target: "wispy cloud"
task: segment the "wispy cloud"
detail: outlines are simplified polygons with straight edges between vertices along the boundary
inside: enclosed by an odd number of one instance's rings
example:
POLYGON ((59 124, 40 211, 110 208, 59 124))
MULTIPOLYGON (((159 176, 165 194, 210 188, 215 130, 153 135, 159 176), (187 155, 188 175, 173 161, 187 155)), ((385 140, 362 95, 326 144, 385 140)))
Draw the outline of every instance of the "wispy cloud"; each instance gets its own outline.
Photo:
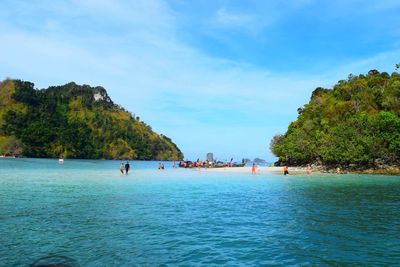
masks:
POLYGON ((216 27, 220 27, 239 30, 244 30, 252 34, 255 34, 259 32, 264 28, 266 23, 265 20, 261 20, 256 14, 236 13, 229 11, 224 7, 221 8, 216 11, 215 21, 216 27))

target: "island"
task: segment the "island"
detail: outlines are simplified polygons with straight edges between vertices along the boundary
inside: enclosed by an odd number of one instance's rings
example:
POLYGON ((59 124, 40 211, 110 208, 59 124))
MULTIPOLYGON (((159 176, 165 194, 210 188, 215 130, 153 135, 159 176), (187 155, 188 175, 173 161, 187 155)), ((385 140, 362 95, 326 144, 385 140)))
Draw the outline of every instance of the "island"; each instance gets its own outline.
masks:
POLYGON ((298 118, 288 126, 286 133, 275 135, 270 142, 270 150, 280 159, 274 164, 280 166, 287 165, 292 166, 311 165, 326 171, 332 171, 339 168, 345 171, 367 173, 400 174, 400 74, 395 71, 391 74, 372 70, 365 75, 349 75, 346 80, 341 80, 331 88, 316 88, 312 93, 309 103, 298 109, 298 118))
POLYGON ((88 85, 78 85, 73 82, 60 86, 51 86, 46 89, 35 89, 32 82, 10 79, 0 82, 0 155, 5 156, 29 157, 97 159, 127 159, 150 160, 183 160, 183 154, 177 146, 166 136, 154 132, 151 127, 124 109, 113 102, 103 87, 92 87, 88 85))

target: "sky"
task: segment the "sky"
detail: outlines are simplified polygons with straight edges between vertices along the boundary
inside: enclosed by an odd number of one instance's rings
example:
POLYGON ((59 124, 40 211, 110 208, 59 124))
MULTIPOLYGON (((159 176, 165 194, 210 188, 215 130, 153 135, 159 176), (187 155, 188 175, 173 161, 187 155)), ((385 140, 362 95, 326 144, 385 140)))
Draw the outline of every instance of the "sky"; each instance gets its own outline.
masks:
POLYGON ((72 82, 105 87, 113 101, 139 117, 156 131, 170 137, 183 152, 187 159, 204 158, 207 152, 213 152, 217 159, 263 158, 270 162, 276 159, 269 150, 269 142, 274 135, 285 132, 289 123, 297 118, 297 109, 308 102, 313 90, 318 87, 330 88, 339 80, 346 79, 349 74, 366 74, 371 68, 390 73, 395 70, 395 64, 400 62, 400 1, 394 0, 339 0, 335 1, 313 0, 253 0, 239 1, 217 0, 0 0, 0 79, 11 78, 27 80, 35 83, 35 87, 40 88, 72 82))

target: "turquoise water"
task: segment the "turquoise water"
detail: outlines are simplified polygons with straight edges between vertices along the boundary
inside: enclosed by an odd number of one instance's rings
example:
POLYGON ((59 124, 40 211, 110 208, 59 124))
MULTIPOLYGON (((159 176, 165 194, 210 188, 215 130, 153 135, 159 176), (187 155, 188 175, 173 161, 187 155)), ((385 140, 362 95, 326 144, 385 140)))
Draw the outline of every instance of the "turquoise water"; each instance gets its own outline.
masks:
POLYGON ((288 176, 266 173, 254 177, 247 174, 232 174, 190 170, 156 170, 157 162, 131 162, 132 171, 127 177, 118 173, 119 161, 79 161, 67 160, 62 166, 55 160, 33 159, 0 159, 0 266, 27 266, 42 257, 56 255, 71 258, 82 266, 156 266, 161 265, 206 266, 210 265, 247 266, 275 264, 282 265, 392 265, 400 263, 400 177, 388 176, 336 175, 288 176))

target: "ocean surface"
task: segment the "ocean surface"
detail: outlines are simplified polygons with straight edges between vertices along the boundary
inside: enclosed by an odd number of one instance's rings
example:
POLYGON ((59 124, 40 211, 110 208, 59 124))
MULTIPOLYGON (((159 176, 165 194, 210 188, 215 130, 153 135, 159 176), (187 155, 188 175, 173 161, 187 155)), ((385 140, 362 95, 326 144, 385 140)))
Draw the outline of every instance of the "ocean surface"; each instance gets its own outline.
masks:
POLYGON ((171 169, 171 163, 166 162, 167 169, 163 171, 157 170, 157 162, 130 161, 132 169, 128 176, 119 174, 119 161, 66 160, 64 164, 58 164, 57 160, 45 159, 4 159, 0 160, 0 266, 28 266, 33 263, 63 260, 72 266, 231 266, 292 265, 398 265, 400 261, 400 177, 392 176, 345 175, 294 175, 286 176, 266 172, 256 176, 199 170, 171 169))

